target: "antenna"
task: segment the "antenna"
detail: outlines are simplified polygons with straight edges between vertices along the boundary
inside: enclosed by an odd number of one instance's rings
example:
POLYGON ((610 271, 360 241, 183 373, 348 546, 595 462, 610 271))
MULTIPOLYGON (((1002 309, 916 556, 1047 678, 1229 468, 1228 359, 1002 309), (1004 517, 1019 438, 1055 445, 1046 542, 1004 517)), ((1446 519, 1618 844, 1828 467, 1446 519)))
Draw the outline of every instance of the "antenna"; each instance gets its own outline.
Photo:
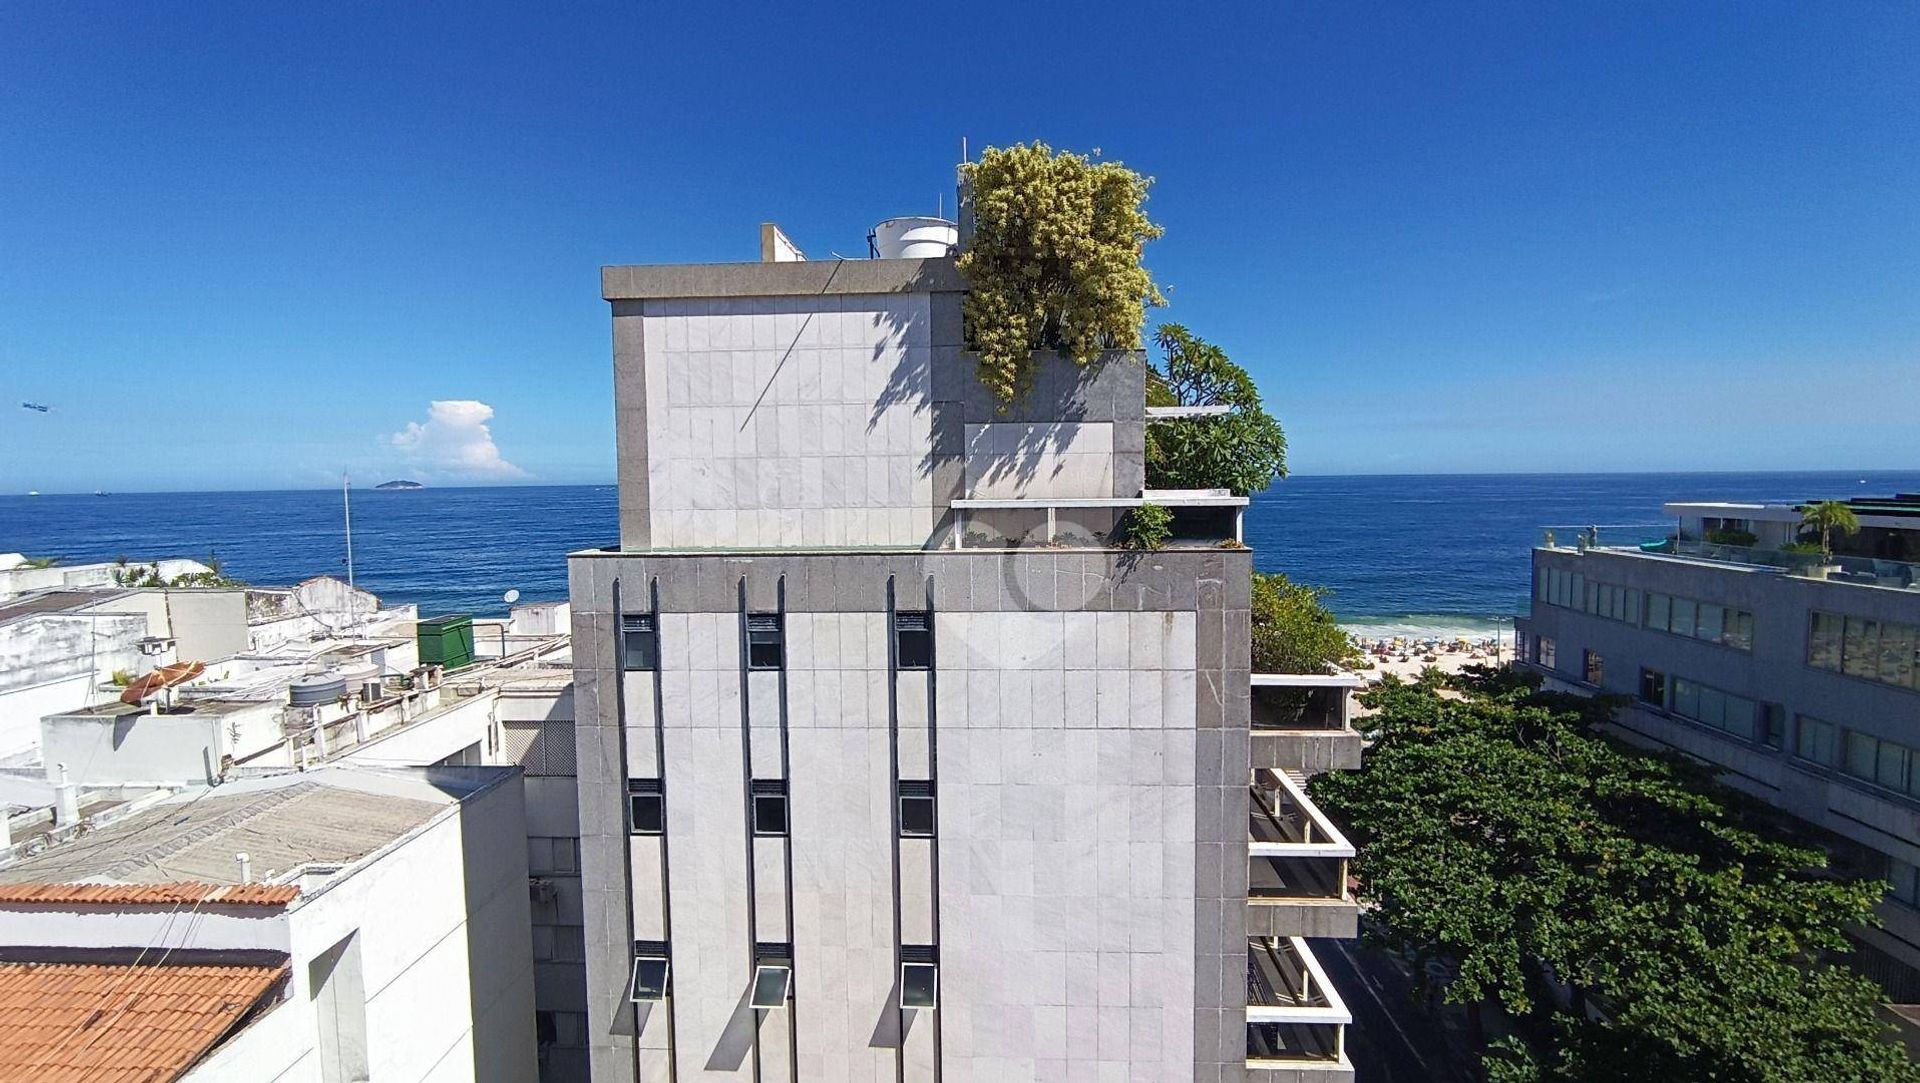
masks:
POLYGON ((342 483, 346 552, 348 578, 350 590, 355 589, 351 526, 350 483, 349 476, 343 471, 342 483))

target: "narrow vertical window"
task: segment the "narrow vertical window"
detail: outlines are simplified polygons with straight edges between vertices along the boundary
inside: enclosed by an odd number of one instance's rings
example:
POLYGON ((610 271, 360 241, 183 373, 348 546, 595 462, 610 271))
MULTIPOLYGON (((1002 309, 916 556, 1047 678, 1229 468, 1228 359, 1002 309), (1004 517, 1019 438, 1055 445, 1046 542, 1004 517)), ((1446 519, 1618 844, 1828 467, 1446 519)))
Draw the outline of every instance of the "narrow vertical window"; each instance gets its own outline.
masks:
POLYGON ((658 669, 658 639, 655 615, 650 613, 636 614, 623 614, 621 620, 621 631, 624 649, 623 668, 628 671, 649 671, 658 669))
POLYGON ((755 946, 756 964, 750 996, 750 1007, 759 1010, 775 1010, 785 1007, 791 995, 793 957, 791 944, 759 943, 755 946))
POLYGON ((1597 652, 1586 650, 1583 657, 1585 682, 1598 686, 1604 682, 1604 658, 1597 652))
POLYGON ((901 780, 898 784, 899 802, 900 832, 903 837, 934 837, 936 828, 936 809, 932 783, 928 781, 912 780, 901 780))
POLYGON ((937 948, 929 945, 904 945, 901 950, 902 963, 900 1004, 902 1008, 926 1011, 936 1010, 938 1003, 938 977, 937 948))
POLYGON ((753 831, 756 836, 784 836, 790 833, 787 783, 783 780, 753 780, 752 785, 752 809, 753 831))
POLYGON ((749 614, 747 621, 748 647, 748 667, 754 670, 777 670, 782 668, 784 661, 784 635, 782 614, 749 614))
POLYGON ((628 781, 629 825, 630 835, 664 835, 664 799, 662 781, 657 779, 632 779, 628 781))
POLYGON ((634 955, 628 999, 636 1003, 664 1001, 670 992, 670 967, 668 946, 664 941, 635 941, 634 955))
POLYGON ((894 614, 895 655, 898 668, 902 670, 930 670, 933 662, 933 647, 930 615, 923 611, 901 611, 894 614))

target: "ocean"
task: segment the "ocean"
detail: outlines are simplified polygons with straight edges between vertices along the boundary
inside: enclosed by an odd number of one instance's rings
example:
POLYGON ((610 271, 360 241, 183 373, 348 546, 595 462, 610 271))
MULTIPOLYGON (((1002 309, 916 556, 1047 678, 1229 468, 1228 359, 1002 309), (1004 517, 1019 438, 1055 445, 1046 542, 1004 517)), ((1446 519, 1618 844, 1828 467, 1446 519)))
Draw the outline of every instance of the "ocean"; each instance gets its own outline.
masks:
MULTIPOLYGON (((1660 505, 1673 500, 1787 501, 1920 491, 1920 471, 1899 472, 1706 474, 1323 476, 1289 478, 1253 500, 1245 526, 1257 567, 1330 589, 1329 603, 1345 624, 1364 635, 1418 630, 1476 634, 1503 624, 1526 604, 1529 550, 1545 528, 1609 527, 1611 534, 1661 536, 1669 527, 1660 505)), ((502 614, 504 592, 517 589, 523 602, 566 597, 565 553, 610 544, 616 539, 616 490, 611 486, 523 486, 386 491, 355 489, 353 504, 356 581, 393 604, 418 603, 423 613, 502 614)), ((256 584, 289 584, 313 575, 346 573, 339 491, 0 496, 0 551, 59 557, 66 562, 217 554, 229 574, 256 584)))

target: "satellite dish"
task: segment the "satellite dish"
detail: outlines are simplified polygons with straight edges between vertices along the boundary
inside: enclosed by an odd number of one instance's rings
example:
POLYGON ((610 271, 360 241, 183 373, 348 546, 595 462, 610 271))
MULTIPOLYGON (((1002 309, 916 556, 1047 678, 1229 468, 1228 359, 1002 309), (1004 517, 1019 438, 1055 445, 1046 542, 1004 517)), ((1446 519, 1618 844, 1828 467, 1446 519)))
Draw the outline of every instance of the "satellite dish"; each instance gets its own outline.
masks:
POLYGON ((508 589, 503 596, 503 599, 506 603, 511 604, 518 601, 520 597, 520 592, 516 589, 508 589))

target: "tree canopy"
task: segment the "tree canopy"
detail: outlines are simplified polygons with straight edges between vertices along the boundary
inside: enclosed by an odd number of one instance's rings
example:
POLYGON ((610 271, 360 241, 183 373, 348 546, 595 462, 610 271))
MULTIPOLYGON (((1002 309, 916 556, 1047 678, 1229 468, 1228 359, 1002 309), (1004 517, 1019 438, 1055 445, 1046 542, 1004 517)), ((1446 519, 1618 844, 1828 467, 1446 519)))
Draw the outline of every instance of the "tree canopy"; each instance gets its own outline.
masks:
POLYGON ((1240 496, 1261 491, 1286 474, 1286 440, 1280 424, 1265 411, 1254 379, 1219 347, 1195 335, 1181 324, 1164 324, 1154 336, 1163 356, 1150 370, 1147 401, 1150 406, 1230 406, 1232 411, 1221 416, 1189 418, 1149 425, 1146 440, 1147 485, 1153 488, 1225 488, 1240 496))
POLYGON ((1920 1076, 1877 1013, 1881 993, 1872 983, 1824 960, 1849 948, 1842 927, 1868 921, 1885 885, 1830 876, 1820 851, 1784 840, 1760 805, 1722 786, 1691 761, 1630 749, 1593 729, 1614 709, 1609 701, 1539 692, 1535 682, 1509 673, 1480 672, 1445 690, 1438 680, 1409 685, 1391 682, 1371 694, 1377 736, 1357 772, 1320 775, 1311 790, 1361 847, 1353 868, 1378 920, 1375 936, 1419 961, 1441 961, 1452 969, 1440 992, 1452 1003, 1491 1002, 1520 1038, 1499 1043, 1488 1055, 1489 1076, 1498 1083, 1693 1080, 1794 1083, 1914 1083, 1920 1076))
POLYGON ((1164 232, 1143 211, 1151 180, 1116 162, 1099 162, 1036 142, 986 150, 979 159, 960 168, 971 199, 972 234, 957 264, 970 286, 964 305, 970 344, 978 354, 981 378, 1003 404, 1016 399, 1031 382, 1033 350, 1058 348, 1084 365, 1105 349, 1139 349, 1146 307, 1165 301, 1142 260, 1144 245, 1164 232))
POLYGON ((1252 577, 1251 627, 1253 671, 1263 673, 1321 673, 1329 666, 1351 662, 1358 656, 1347 633, 1337 625, 1331 612, 1324 606, 1325 589, 1291 582, 1285 575, 1256 573, 1252 577))

